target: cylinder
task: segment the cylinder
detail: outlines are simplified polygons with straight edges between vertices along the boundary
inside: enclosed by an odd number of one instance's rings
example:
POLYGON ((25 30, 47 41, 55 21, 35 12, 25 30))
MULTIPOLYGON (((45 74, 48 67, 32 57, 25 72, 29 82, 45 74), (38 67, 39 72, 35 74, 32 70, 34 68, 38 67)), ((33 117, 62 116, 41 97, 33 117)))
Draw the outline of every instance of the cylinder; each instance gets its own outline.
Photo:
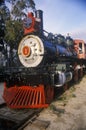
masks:
POLYGON ((72 80, 72 72, 64 72, 66 73, 62 72, 58 72, 56 76, 55 74, 55 84, 54 82, 55 86, 56 87, 60 87, 64 85, 66 83, 72 80))

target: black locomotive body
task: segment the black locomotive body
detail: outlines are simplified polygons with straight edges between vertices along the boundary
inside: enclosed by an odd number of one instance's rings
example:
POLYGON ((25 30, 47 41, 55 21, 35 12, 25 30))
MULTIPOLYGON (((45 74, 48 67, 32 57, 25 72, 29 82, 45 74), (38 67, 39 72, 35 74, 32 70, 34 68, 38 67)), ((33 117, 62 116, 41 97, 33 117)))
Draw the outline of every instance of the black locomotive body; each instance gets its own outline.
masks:
MULTIPOLYGON (((5 87, 4 94, 3 96, 9 106, 13 108, 34 108, 43 107, 47 106, 45 104, 49 103, 53 98, 54 94, 54 88, 57 87, 61 87, 66 85, 69 81, 73 80, 77 81, 78 79, 78 69, 82 76, 83 75, 83 71, 86 66, 85 62, 85 58, 81 57, 81 58, 78 57, 79 53, 76 50, 76 46, 73 39, 69 36, 65 37, 61 35, 54 35, 43 30, 43 16, 42 18, 43 13, 41 10, 37 10, 34 18, 33 13, 28 13, 28 15, 26 19, 24 19, 24 33, 25 35, 20 42, 18 46, 18 49, 14 51, 10 51, 10 47, 6 46, 7 53, 5 57, 3 70, 4 70, 4 75, 5 87), (27 102, 25 101, 28 100, 27 102)), ((86 53, 84 50, 86 50, 85 47, 86 47, 84 41, 80 43, 85 46, 82 49, 81 47, 83 55, 85 55, 86 53)))

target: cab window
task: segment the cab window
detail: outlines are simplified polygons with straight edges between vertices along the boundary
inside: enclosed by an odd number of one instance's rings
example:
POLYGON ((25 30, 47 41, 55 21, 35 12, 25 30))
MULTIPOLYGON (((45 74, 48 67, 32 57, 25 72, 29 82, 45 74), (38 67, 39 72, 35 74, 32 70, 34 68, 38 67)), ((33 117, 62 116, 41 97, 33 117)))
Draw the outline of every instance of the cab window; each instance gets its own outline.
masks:
POLYGON ((79 43, 79 53, 83 53, 82 48, 82 43, 79 43))

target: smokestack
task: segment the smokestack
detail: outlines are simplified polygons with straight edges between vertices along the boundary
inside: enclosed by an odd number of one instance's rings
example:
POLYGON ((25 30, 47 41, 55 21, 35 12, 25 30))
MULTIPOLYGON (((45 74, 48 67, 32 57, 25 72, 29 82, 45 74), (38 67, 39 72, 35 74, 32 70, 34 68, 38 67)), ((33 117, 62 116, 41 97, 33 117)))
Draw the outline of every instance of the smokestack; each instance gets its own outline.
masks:
POLYGON ((40 34, 43 35, 43 11, 41 10, 36 10, 35 15, 36 13, 36 18, 40 19, 40 34))

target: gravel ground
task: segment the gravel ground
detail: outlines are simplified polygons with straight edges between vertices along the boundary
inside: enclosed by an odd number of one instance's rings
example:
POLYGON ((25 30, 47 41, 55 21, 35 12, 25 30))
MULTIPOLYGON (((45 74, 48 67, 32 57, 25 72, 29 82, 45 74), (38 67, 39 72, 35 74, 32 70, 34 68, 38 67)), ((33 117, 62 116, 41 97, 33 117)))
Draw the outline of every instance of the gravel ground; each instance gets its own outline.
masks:
MULTIPOLYGON (((50 107, 47 107, 49 108, 43 110, 38 118, 38 120, 49 121, 50 123, 48 127, 47 126, 46 130, 86 130, 86 75, 80 82, 72 87, 68 90, 60 97, 58 99, 51 103, 50 107)), ((42 129, 37 129, 40 130, 42 129)))

